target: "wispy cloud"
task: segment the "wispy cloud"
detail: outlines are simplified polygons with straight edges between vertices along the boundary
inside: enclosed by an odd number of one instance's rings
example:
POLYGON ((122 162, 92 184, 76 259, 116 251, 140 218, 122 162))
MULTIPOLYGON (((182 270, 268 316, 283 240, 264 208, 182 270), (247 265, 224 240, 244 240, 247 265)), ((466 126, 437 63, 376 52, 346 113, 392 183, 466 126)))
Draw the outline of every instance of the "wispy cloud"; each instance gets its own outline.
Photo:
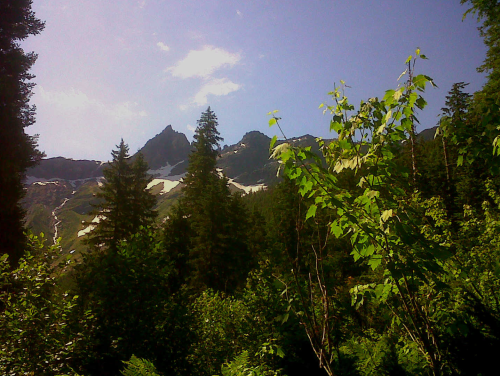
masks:
POLYGON ((48 155, 63 155, 68 156, 77 155, 81 158, 95 158, 100 154, 100 158, 109 158, 108 151, 113 148, 121 136, 128 142, 134 142, 141 130, 147 125, 148 113, 137 103, 133 101, 120 101, 114 102, 105 100, 77 88, 60 89, 54 90, 40 85, 35 88, 34 100, 38 106, 37 112, 38 124, 51 126, 45 128, 40 139, 44 149, 48 155))
POLYGON ((43 101, 56 106, 63 108, 67 110, 72 111, 82 110, 88 107, 96 104, 95 100, 91 99, 84 93, 78 90, 72 88, 67 91, 49 91, 45 90, 43 86, 39 86, 37 90, 40 96, 43 101))
POLYGON ((157 45, 162 51, 164 51, 168 52, 170 49, 170 47, 162 42, 158 42, 157 45))
POLYGON ((126 101, 121 103, 115 104, 108 108, 105 112, 113 119, 118 122, 124 121, 128 121, 148 116, 146 111, 137 109, 139 103, 135 102, 126 101))
POLYGON ((211 95, 218 96, 222 96, 227 95, 240 89, 241 85, 235 83, 226 78, 220 79, 212 79, 203 85, 197 94, 194 96, 193 103, 199 106, 206 105, 208 102, 208 96, 211 95))
POLYGON ((146 112, 138 109, 138 103, 129 101, 111 104, 106 104, 88 96, 88 95, 80 90, 72 88, 66 91, 53 91, 45 90, 43 86, 38 86, 37 91, 42 101, 53 106, 54 110, 62 114, 72 113, 77 116, 82 113, 93 114, 97 116, 103 116, 110 120, 118 122, 129 121, 148 116, 146 112))
POLYGON ((141 0, 137 2, 137 3, 139 7, 139 8, 143 9, 146 4, 146 0, 141 0))
POLYGON ((238 63, 241 59, 240 53, 231 53, 222 49, 207 45, 200 50, 191 50, 186 57, 175 65, 166 69, 166 72, 170 73, 173 77, 183 78, 182 79, 194 77, 198 77, 206 79, 210 78, 213 73, 218 70, 225 67, 231 67, 238 63))
POLYGON ((189 124, 187 124, 187 130, 194 133, 196 129, 197 128, 189 124))
POLYGON ((237 10, 236 13, 238 16, 238 17, 242 18, 243 14, 242 13, 240 10, 237 10))

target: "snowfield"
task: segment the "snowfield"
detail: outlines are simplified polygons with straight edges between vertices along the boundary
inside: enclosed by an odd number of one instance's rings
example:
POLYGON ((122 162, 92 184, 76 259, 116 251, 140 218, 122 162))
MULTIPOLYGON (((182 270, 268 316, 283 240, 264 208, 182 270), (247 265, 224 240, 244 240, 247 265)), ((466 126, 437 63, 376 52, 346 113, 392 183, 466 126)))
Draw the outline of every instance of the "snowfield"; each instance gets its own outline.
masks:
MULTIPOLYGON (((79 231, 78 233, 78 237, 80 237, 84 236, 95 228, 95 226, 93 225, 89 225, 84 229, 79 231)), ((101 219, 104 219, 105 217, 101 215, 97 215, 92 221, 92 223, 99 223, 101 219)))
POLYGON ((168 180, 175 180, 174 177, 176 176, 170 176, 171 171, 178 165, 184 162, 184 160, 183 160, 172 166, 167 163, 167 165, 156 170, 149 170, 148 173, 156 178, 162 179, 166 179, 167 177, 171 178, 168 180))
POLYGON ((154 179, 148 184, 147 189, 149 189, 159 184, 163 183, 163 188, 159 194, 162 195, 168 193, 180 183, 180 179, 178 180, 158 179, 154 179))
POLYGON ((233 179, 229 179, 229 183, 232 184, 238 188, 242 190, 247 194, 255 192, 266 189, 267 187, 266 185, 262 184, 252 185, 246 186, 233 181, 233 179))

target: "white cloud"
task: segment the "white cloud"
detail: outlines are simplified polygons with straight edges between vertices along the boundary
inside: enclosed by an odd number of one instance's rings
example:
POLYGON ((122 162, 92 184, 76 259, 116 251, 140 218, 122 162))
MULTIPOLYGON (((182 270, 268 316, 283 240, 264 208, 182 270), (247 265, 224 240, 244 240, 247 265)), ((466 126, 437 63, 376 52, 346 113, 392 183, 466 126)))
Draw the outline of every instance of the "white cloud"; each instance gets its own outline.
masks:
POLYGON ((104 160, 109 157, 109 151, 114 147, 121 137, 132 144, 130 151, 134 150, 137 135, 147 124, 148 114, 139 104, 133 101, 121 101, 113 102, 79 89, 71 88, 60 90, 50 90, 40 85, 35 88, 33 100, 37 105, 37 122, 33 127, 33 131, 41 134, 40 141, 41 148, 50 156, 63 155, 69 157, 78 156, 78 158, 98 158, 104 160))
POLYGON ((139 8, 143 9, 146 4, 146 0, 141 0, 137 2, 137 3, 139 7, 139 8))
POLYGON ((84 93, 78 90, 72 88, 68 91, 64 92, 52 91, 47 91, 40 85, 37 89, 38 92, 43 101, 66 109, 71 111, 75 111, 84 109, 97 103, 93 100, 92 100, 84 93))
POLYGON ((162 51, 166 51, 166 52, 170 50, 170 47, 162 42, 158 42, 157 45, 162 51))
POLYGON ((241 11, 239 10, 236 11, 236 12, 239 17, 242 18, 243 15, 241 11))
POLYGON ((66 91, 51 91, 45 90, 43 86, 38 86, 37 91, 42 101, 47 104, 52 106, 54 111, 62 114, 73 113, 76 115, 83 113, 91 114, 103 117, 116 122, 131 121, 142 117, 146 117, 147 113, 143 110, 137 109, 138 103, 129 101, 112 104, 106 104, 88 96, 87 94, 79 90, 72 88, 66 91))
POLYGON ((222 49, 207 45, 200 50, 191 50, 186 57, 175 65, 166 69, 166 72, 172 73, 172 76, 182 78, 200 77, 206 79, 208 78, 217 70, 227 66, 232 67, 240 61, 241 57, 239 53, 231 53, 222 49))
POLYGON ((127 121, 143 117, 147 117, 146 111, 137 109, 138 103, 134 102, 135 103, 129 102, 123 102, 121 103, 115 104, 106 109, 106 111, 110 116, 114 120, 119 122, 123 121, 127 121))
POLYGON ((193 103, 199 106, 206 105, 208 102, 208 95, 212 95, 219 96, 227 95, 231 93, 240 89, 241 85, 235 83, 226 78, 220 79, 212 79, 208 82, 202 86, 202 87, 193 99, 193 103))
POLYGON ((196 129, 197 128, 189 124, 187 124, 187 128, 189 131, 194 133, 196 129))

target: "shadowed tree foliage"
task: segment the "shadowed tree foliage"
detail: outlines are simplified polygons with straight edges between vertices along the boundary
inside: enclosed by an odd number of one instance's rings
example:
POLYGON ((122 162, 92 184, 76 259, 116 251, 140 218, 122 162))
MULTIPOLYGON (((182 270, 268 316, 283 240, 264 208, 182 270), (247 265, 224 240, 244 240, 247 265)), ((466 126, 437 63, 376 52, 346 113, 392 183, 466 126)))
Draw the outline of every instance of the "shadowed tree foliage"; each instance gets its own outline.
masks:
POLYGON ((85 223, 95 228, 90 232, 87 242, 91 247, 115 249, 120 242, 129 238, 143 228, 153 223, 157 214, 153 209, 156 203, 156 198, 146 188, 151 179, 147 172, 149 167, 140 153, 134 163, 131 162, 128 152, 128 147, 122 139, 116 150, 112 151, 113 160, 104 173, 105 180, 100 192, 96 196, 101 200, 90 213, 100 220, 96 223, 85 223))
POLYGON ((476 69, 480 72, 484 72, 488 74, 488 81, 485 86, 480 92, 496 100, 500 99, 499 85, 500 87, 500 3, 496 0, 461 0, 461 4, 469 4, 473 6, 465 13, 464 17, 469 13, 477 14, 478 20, 483 21, 479 29, 481 35, 487 48, 486 58, 481 66, 476 69))
POLYGON ((187 174, 184 180, 185 186, 183 190, 184 196, 173 211, 170 219, 166 224, 166 243, 180 273, 194 289, 212 288, 219 291, 232 292, 243 283, 250 268, 248 247, 246 239, 247 222, 243 204, 239 198, 231 195, 227 178, 221 176, 215 167, 221 138, 217 129, 218 124, 216 114, 209 108, 201 115, 194 139, 193 146, 194 150, 190 156, 187 174), (185 229, 185 233, 179 237, 178 229, 185 229))
POLYGON ((20 201, 23 196, 23 188, 22 183, 26 169, 36 163, 43 156, 36 148, 36 138, 26 134, 25 128, 33 124, 35 120, 35 106, 30 106, 29 102, 34 84, 30 81, 35 77, 28 72, 38 56, 33 52, 25 53, 19 43, 30 35, 36 35, 44 29, 44 23, 37 19, 31 8, 32 1, 26 0, 1 0, 0 5, 0 190, 2 194, 0 201, 0 254, 9 254, 11 265, 15 265, 23 254, 26 243, 26 238, 24 234, 24 212, 20 206, 20 201))

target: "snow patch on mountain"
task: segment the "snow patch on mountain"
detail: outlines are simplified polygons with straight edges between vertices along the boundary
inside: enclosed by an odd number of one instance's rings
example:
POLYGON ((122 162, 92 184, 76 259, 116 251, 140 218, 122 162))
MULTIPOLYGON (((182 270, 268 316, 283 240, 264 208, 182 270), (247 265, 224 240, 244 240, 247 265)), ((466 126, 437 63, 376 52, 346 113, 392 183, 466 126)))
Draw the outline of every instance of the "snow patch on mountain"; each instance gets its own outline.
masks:
POLYGON ((45 186, 48 184, 53 184, 57 185, 61 182, 67 181, 74 189, 89 181, 96 181, 100 187, 102 184, 103 177, 93 177, 82 179, 71 180, 67 180, 60 178, 54 178, 48 179, 31 176, 27 176, 23 183, 26 185, 36 185, 45 186))
POLYGON ((178 165, 185 161, 181 161, 173 165, 168 164, 165 166, 154 170, 152 169, 147 172, 155 178, 148 184, 147 189, 149 189, 160 184, 163 184, 163 189, 159 192, 160 196, 169 192, 173 189, 181 182, 185 175, 185 173, 178 175, 170 175, 173 169, 178 165))
MULTIPOLYGON (((233 185, 239 189, 244 191, 246 195, 247 194, 261 190, 264 190, 268 187, 264 184, 249 185, 245 185, 235 182, 233 178, 228 178, 228 182, 233 185)), ((221 178, 225 176, 224 173, 223 169, 219 168, 216 169, 216 170, 218 174, 221 178)))
POLYGON ((53 182, 60 180, 58 179, 48 179, 40 178, 32 176, 26 176, 25 181, 24 180, 25 185, 31 185, 36 183, 40 185, 46 185, 41 183, 53 182))
POLYGON ((165 194, 169 192, 179 184, 180 182, 179 180, 159 179, 154 179, 148 184, 147 189, 149 189, 159 184, 163 184, 163 187, 159 194, 161 195, 165 194))
POLYGON ((155 170, 152 170, 152 169, 148 171, 149 174, 154 176, 155 178, 164 179, 168 177, 172 178, 175 176, 170 176, 171 173, 174 168, 178 165, 184 162, 184 160, 172 165, 168 164, 165 166, 155 170))
MULTIPOLYGON (((79 231, 78 233, 78 237, 80 237, 84 236, 95 228, 95 227, 96 226, 91 224, 84 229, 79 231)), ((92 223, 99 223, 101 219, 104 219, 105 217, 101 215, 96 215, 92 221, 92 223)))
POLYGON ((39 181, 37 181, 32 184, 44 186, 48 184, 54 184, 58 185, 59 183, 59 181, 43 181, 45 182, 39 181))
POLYGON ((90 177, 92 178, 79 179, 73 180, 69 180, 69 183, 75 188, 89 181, 96 181, 99 186, 102 186, 101 179, 103 179, 103 177, 90 177))
POLYGON ((238 183, 233 180, 234 179, 229 179, 230 184, 232 184, 238 188, 242 190, 247 194, 255 192, 262 190, 264 190, 268 187, 266 185, 262 184, 250 185, 246 186, 238 183))

